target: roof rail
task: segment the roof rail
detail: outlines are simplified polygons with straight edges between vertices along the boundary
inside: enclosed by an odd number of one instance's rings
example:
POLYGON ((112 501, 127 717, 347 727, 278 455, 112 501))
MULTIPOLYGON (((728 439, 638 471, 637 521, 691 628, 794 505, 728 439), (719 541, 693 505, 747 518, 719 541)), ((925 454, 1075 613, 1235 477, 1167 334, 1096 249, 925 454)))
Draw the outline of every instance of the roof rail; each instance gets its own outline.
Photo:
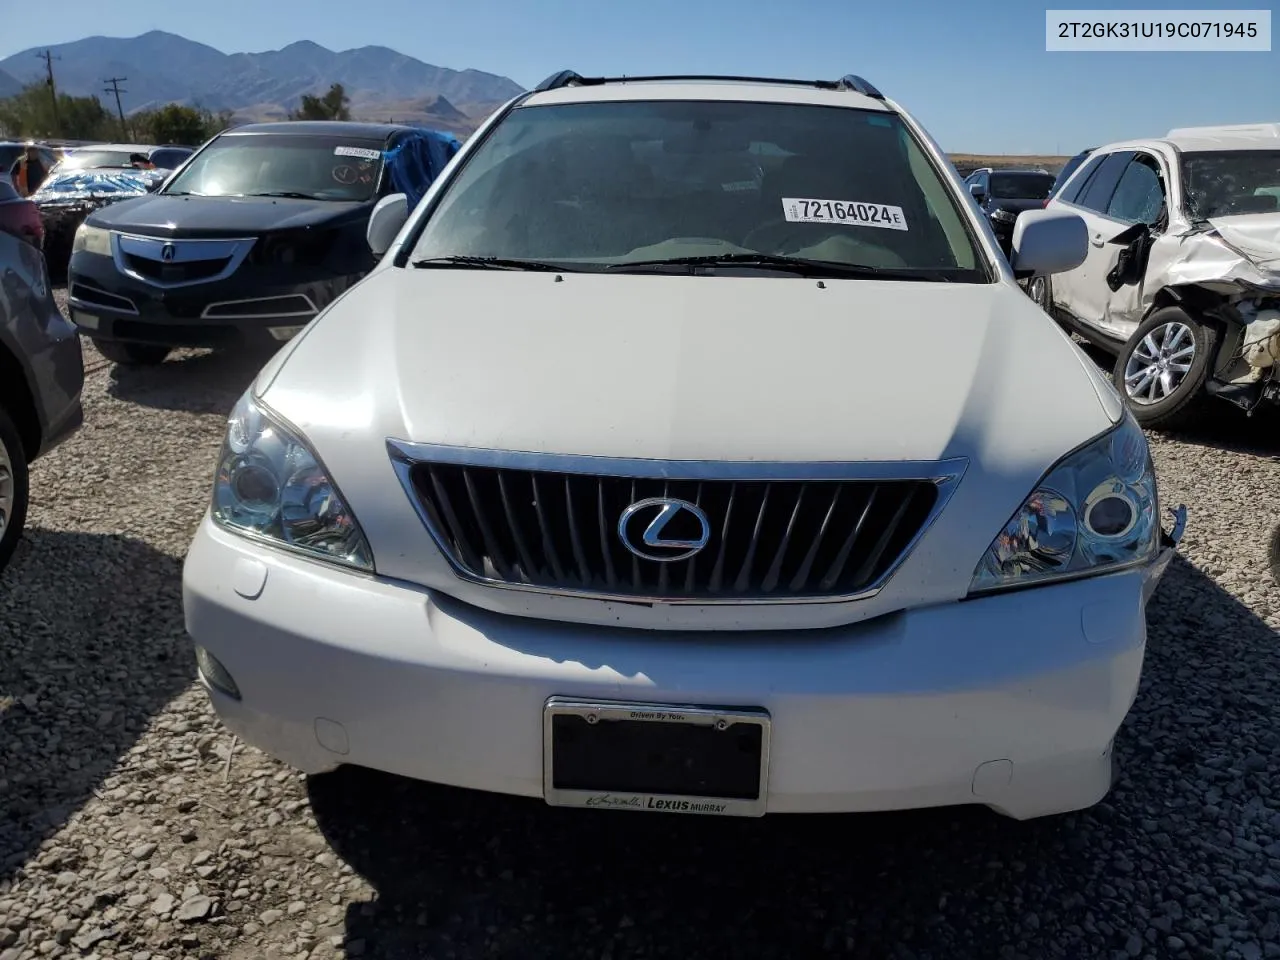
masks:
POLYGON ((877 88, 861 77, 856 75, 846 75, 837 83, 837 89, 853 91, 872 98, 884 100, 884 96, 877 88))
POLYGON ((534 88, 535 92, 539 92, 557 89, 583 82, 583 78, 573 70, 563 70, 549 76, 534 88))
POLYGON ((717 81, 804 86, 833 90, 848 90, 877 99, 885 99, 882 93, 861 77, 849 74, 838 81, 790 79, 786 78, 724 75, 683 74, 604 77, 584 77, 571 70, 563 70, 550 76, 535 87, 535 93, 575 85, 601 85, 610 83, 670 81, 717 81))

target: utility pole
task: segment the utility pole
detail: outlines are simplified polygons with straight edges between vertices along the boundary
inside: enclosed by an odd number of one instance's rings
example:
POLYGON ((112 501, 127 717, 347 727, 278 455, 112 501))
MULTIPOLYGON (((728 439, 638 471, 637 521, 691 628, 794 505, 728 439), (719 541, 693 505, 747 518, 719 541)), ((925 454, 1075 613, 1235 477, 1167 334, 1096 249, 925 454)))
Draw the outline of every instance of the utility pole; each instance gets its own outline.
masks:
POLYGON ((129 139, 130 135, 126 125, 121 102, 121 93, 128 93, 119 89, 119 84, 127 80, 127 77, 113 77, 105 80, 104 92, 113 93, 115 97, 122 134, 125 141, 129 139))
POLYGON ((53 56, 50 50, 46 49, 35 54, 46 62, 47 81, 50 91, 55 129, 55 135, 61 135, 61 124, 59 114, 57 96, 52 65, 52 61, 61 58, 53 56))

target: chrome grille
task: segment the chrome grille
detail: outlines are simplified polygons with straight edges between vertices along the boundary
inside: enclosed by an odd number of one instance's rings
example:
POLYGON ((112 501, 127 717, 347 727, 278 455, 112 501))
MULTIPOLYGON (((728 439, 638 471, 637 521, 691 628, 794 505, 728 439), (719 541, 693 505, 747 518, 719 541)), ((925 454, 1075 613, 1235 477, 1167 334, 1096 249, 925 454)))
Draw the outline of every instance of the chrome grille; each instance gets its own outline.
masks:
MULTIPOLYGON (((425 524, 459 574, 467 578, 505 586, 612 597, 667 600, 675 602, 800 601, 857 597, 874 592, 889 576, 944 504, 964 468, 964 461, 922 464, 816 464, 705 464, 524 456, 455 448, 425 448, 391 442, 391 450, 400 478, 425 524), (628 506, 649 498, 674 498, 698 505, 708 519, 711 535, 705 547, 687 559, 667 563, 637 556, 624 546, 618 524, 628 506)), ((683 512, 663 535, 674 539, 695 538, 693 515, 683 512)))

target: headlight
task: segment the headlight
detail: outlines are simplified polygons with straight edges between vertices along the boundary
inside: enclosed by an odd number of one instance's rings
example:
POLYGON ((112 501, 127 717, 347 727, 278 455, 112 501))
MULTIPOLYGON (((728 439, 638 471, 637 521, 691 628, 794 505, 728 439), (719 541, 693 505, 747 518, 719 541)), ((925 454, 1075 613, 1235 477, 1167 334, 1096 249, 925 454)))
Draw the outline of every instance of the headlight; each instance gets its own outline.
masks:
POLYGON ((1120 425, 1064 458, 1046 475, 992 543, 976 570, 969 592, 974 593, 1044 581, 1106 573, 1145 562, 1155 554, 1159 543, 1158 500, 1154 471, 1146 439, 1128 412, 1120 425))
POLYGON ((372 553, 360 527, 318 459, 302 439, 280 424, 277 419, 253 401, 248 390, 232 410, 215 477, 212 516, 219 524, 236 532, 310 556, 370 571, 374 568, 372 553))
POLYGON ((73 242, 72 253, 82 252, 107 256, 111 256, 110 232, 104 229, 91 226, 83 222, 76 231, 73 242))
POLYGON ((1007 223, 1012 223, 1016 221, 1018 213, 1001 208, 994 211, 991 216, 996 220, 1007 223))

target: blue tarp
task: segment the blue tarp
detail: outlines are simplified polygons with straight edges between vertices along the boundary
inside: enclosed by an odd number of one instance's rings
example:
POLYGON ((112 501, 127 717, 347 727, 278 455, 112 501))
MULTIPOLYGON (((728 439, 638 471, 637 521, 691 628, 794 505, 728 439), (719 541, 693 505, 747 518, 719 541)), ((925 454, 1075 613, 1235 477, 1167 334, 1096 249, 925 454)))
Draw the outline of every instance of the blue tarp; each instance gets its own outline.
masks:
POLYGON ((460 148, 460 142, 453 136, 439 131, 423 129, 402 134, 394 145, 384 153, 384 164, 396 192, 404 193, 408 199, 408 208, 411 212, 423 197, 432 183, 460 148))

